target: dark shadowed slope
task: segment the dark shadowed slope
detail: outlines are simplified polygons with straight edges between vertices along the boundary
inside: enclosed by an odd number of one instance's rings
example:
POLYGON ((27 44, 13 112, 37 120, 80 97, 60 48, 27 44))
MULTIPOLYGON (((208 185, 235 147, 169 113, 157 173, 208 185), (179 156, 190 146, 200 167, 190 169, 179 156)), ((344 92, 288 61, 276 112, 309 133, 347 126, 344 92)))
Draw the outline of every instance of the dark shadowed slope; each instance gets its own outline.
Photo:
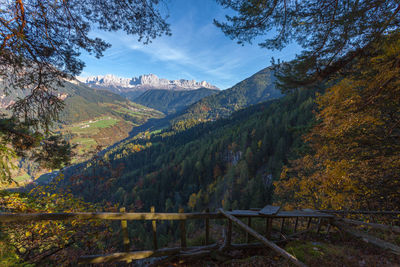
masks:
POLYGON ((218 90, 209 89, 205 88, 199 88, 201 89, 186 91, 182 91, 158 90, 156 89, 147 91, 132 100, 137 103, 163 112, 166 114, 171 114, 181 110, 203 98, 219 92, 218 90))

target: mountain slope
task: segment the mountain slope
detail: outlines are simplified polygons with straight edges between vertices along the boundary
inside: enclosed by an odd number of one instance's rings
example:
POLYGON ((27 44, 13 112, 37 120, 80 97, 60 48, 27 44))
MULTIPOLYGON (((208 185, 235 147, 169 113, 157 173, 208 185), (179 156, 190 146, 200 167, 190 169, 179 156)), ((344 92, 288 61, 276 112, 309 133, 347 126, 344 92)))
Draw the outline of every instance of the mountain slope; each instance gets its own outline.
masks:
POLYGON ((176 121, 194 118, 195 119, 215 119, 219 117, 224 117, 228 116, 233 112, 238 110, 264 101, 278 98, 282 96, 281 92, 275 88, 274 83, 276 79, 271 68, 266 68, 237 84, 231 88, 224 90, 219 93, 204 98, 189 107, 173 120, 176 121))
POLYGON ((142 124, 150 118, 159 118, 163 116, 163 114, 157 111, 132 102, 117 94, 108 91, 91 88, 81 83, 74 83, 66 82, 59 90, 61 95, 65 97, 65 107, 60 117, 63 124, 69 124, 88 120, 100 116, 115 116, 120 117, 124 120, 129 121, 136 125, 142 124))
POLYGON ((88 155, 98 146, 105 148, 129 136, 129 132, 135 127, 145 123, 148 119, 155 118, 160 118, 164 116, 161 112, 132 102, 121 96, 108 91, 91 88, 81 83, 72 83, 66 82, 64 87, 60 88, 60 94, 64 98, 65 107, 60 116, 60 120, 59 124, 60 130, 72 143, 77 145, 75 163, 87 159, 88 155))
POLYGON ((164 118, 155 120, 153 119, 138 127, 132 128, 131 137, 145 131, 152 131, 166 128, 170 126, 174 126, 181 129, 186 129, 201 122, 227 117, 235 111, 266 101, 277 99, 283 96, 280 90, 276 89, 274 84, 276 79, 273 72, 270 68, 266 68, 230 88, 203 98, 184 109, 168 115, 164 118))
POLYGON ((213 94, 218 93, 218 91, 216 90, 204 88, 199 88, 201 89, 186 91, 181 91, 159 90, 149 90, 137 97, 132 99, 135 103, 141 104, 145 106, 150 107, 163 112, 166 114, 171 114, 181 110, 203 98, 213 94))
MULTIPOLYGON (((152 204, 160 211, 175 211, 180 206, 187 206, 191 209, 201 210, 207 207, 243 208, 260 207, 271 200, 271 182, 279 176, 283 164, 287 163, 288 158, 294 157, 295 151, 302 148, 301 134, 313 121, 314 91, 298 91, 280 99, 256 105, 236 112, 229 118, 200 124, 189 129, 176 132, 172 128, 165 131, 142 135, 122 143, 105 154, 104 160, 111 165, 106 168, 98 167, 94 170, 88 170, 88 176, 75 180, 77 193, 91 201, 111 201, 136 210, 147 210, 152 204), (94 194, 91 190, 95 188, 101 194, 94 194), (109 177, 102 181, 95 177, 109 177), (120 170, 116 179, 115 170, 120 170)), ((70 172, 65 176, 71 176, 70 172)))

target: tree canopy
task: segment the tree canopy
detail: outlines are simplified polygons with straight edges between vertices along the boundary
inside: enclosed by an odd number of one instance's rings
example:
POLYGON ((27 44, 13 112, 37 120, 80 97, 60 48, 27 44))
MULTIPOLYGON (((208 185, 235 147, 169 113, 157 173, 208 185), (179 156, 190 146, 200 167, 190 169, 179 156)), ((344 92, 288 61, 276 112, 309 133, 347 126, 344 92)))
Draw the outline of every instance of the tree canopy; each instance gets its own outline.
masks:
POLYGON ((21 96, 13 105, 9 106, 13 118, 2 116, 0 132, 1 143, 0 162, 3 171, 1 177, 9 176, 7 157, 9 158, 14 147, 20 143, 24 143, 23 150, 31 148, 35 145, 44 144, 42 132, 47 133, 52 122, 57 119, 57 115, 63 106, 62 100, 58 98, 55 92, 65 79, 71 79, 83 69, 84 63, 79 58, 81 52, 86 51, 98 57, 111 45, 90 34, 92 30, 117 31, 121 30, 129 34, 138 36, 138 40, 147 43, 158 36, 170 34, 169 26, 165 20, 167 16, 161 13, 159 6, 162 1, 156 0, 101 1, 87 0, 59 0, 53 1, 31 0, 27 1, 19 0, 1 1, 0 8, 0 71, 1 89, 5 95, 17 90, 22 91, 21 96), (6 141, 19 141, 11 142, 12 146, 5 147, 6 141), (26 144, 27 139, 30 143, 26 144))
POLYGON ((266 38, 258 45, 268 49, 281 49, 293 41, 302 46, 303 50, 294 60, 287 64, 281 64, 278 73, 280 80, 279 85, 284 89, 291 89, 309 85, 326 79, 339 72, 345 74, 351 70, 351 65, 359 59, 368 56, 368 52, 372 44, 389 33, 399 28, 400 24, 400 3, 395 0, 382 1, 378 0, 357 1, 321 0, 296 1, 286 0, 217 0, 223 7, 232 9, 237 13, 233 16, 226 16, 226 22, 215 21, 215 23, 226 35, 242 44, 260 38, 266 38))

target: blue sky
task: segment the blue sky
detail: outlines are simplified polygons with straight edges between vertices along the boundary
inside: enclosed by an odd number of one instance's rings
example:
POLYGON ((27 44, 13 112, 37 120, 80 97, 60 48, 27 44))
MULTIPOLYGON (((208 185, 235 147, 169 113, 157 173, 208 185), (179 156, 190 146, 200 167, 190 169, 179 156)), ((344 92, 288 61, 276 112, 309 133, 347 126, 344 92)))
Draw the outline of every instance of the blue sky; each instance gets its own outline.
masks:
POLYGON ((97 59, 93 56, 83 52, 81 58, 86 64, 81 76, 112 74, 123 77, 136 77, 143 74, 153 73, 161 78, 174 79, 193 79, 199 81, 205 80, 210 83, 215 85, 222 89, 228 88, 269 65, 272 56, 276 59, 291 60, 300 49, 295 45, 291 45, 281 51, 271 51, 261 48, 255 43, 242 46, 225 36, 222 31, 213 25, 213 18, 223 20, 228 11, 219 6, 214 0, 166 0, 167 6, 162 6, 163 12, 168 12, 170 16, 168 21, 171 25, 172 36, 157 38, 151 44, 145 45, 137 41, 137 37, 127 35, 123 32, 102 32, 96 31, 92 33, 112 44, 101 59, 97 59))

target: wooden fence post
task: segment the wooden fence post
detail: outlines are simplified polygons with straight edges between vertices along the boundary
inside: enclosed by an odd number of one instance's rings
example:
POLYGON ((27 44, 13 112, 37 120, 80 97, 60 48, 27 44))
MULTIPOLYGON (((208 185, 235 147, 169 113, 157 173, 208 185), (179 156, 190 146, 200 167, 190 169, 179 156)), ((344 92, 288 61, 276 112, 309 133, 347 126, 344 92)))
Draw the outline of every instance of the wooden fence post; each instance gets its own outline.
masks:
POLYGON ((318 219, 317 229, 317 233, 318 235, 321 229, 322 223, 321 218, 318 219))
POLYGON ((285 222, 285 218, 282 218, 281 229, 280 228, 280 233, 283 234, 284 226, 285 222))
POLYGON ((329 234, 331 226, 331 221, 329 221, 326 231, 326 239, 329 235, 329 234))
POLYGON ((294 233, 298 232, 297 231, 297 229, 299 217, 296 217, 296 219, 294 229, 294 233))
POLYGON ((271 217, 267 217, 266 220, 266 238, 269 239, 271 238, 272 226, 272 219, 271 217))
POLYGON ((228 223, 227 228, 226 244, 225 245, 226 247, 230 247, 232 242, 232 221, 228 219, 227 222, 228 223))
POLYGON ((309 229, 311 224, 312 218, 313 217, 310 217, 307 224, 307 229, 309 229))
MULTIPOLYGON (((127 252, 129 251, 130 244, 129 235, 127 227, 127 221, 125 220, 121 220, 122 235, 123 239, 124 250, 127 252)), ((125 213, 126 211, 125 207, 121 207, 120 210, 121 213, 125 213)))
MULTIPOLYGON (((251 237, 249 233, 247 231, 246 234, 246 243, 250 243, 250 239, 251 237)), ((251 229, 251 217, 248 217, 247 224, 251 229)))
MULTIPOLYGON (((181 246, 182 248, 186 248, 187 247, 186 240, 186 228, 185 223, 186 225, 186 220, 181 220, 180 224, 181 240, 181 246)), ((179 208, 179 213, 184 213, 184 209, 183 208, 179 208)))
MULTIPOLYGON (((153 242, 154 250, 157 250, 158 248, 157 235, 156 231, 157 232, 156 220, 152 220, 152 224, 153 238, 153 242)), ((155 213, 155 208, 153 205, 151 208, 151 213, 155 213)))
MULTIPOLYGON (((209 243, 209 219, 208 216, 205 220, 205 229, 206 227, 205 231, 206 229, 205 238, 205 245, 208 245, 209 243)), ((206 213, 209 213, 210 209, 208 208, 206 208, 206 213)))

